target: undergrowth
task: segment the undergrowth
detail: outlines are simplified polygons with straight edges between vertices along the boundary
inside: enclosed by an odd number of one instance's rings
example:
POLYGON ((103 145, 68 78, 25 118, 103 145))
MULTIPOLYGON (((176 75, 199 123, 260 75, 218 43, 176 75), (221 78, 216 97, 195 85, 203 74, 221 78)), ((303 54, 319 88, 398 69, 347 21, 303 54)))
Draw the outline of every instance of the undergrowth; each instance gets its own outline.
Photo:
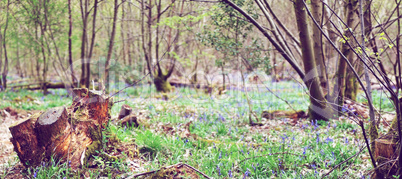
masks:
MULTIPOLYGON (((111 123, 107 130, 115 135, 124 144, 134 140, 139 149, 139 158, 148 164, 144 166, 145 171, 130 171, 125 160, 121 160, 112 162, 106 161, 99 156, 94 159, 104 166, 93 170, 87 170, 92 177, 101 176, 111 177, 111 172, 130 172, 134 173, 155 170, 161 167, 181 162, 186 163, 214 178, 271 178, 320 178, 340 163, 358 152, 364 145, 360 128, 350 120, 346 119, 316 123, 312 123, 306 119, 300 119, 296 125, 292 124, 290 119, 278 119, 261 121, 267 125, 260 127, 252 127, 248 125, 249 110, 243 90, 249 90, 249 96, 252 100, 252 108, 258 116, 264 111, 270 111, 281 110, 288 111, 292 110, 286 103, 268 92, 265 87, 246 89, 230 88, 225 95, 208 95, 201 89, 178 88, 173 92, 167 94, 168 100, 164 99, 161 94, 155 93, 155 88, 145 85, 127 89, 121 94, 115 96, 115 101, 126 100, 114 105, 112 109, 112 116, 117 116, 122 104, 126 104, 132 107, 136 113, 142 113, 145 117, 141 119, 143 123, 137 128, 129 126, 117 126, 111 123), (182 132, 187 130, 191 134, 183 137, 182 132), (168 131, 162 126, 170 126, 173 131, 168 131)), ((64 90, 51 90, 50 94, 45 96, 38 92, 20 90, 0 93, 0 109, 9 106, 20 109, 29 110, 44 110, 54 106, 71 105, 71 99, 64 90)), ((289 82, 281 82, 269 88, 282 98, 288 100, 295 110, 307 110, 308 104, 308 98, 302 86, 289 82)), ((354 178, 364 177, 371 168, 368 153, 364 150, 359 156, 339 166, 329 174, 329 178, 337 178, 347 176, 354 178)), ((24 174, 29 178, 64 178, 74 178, 79 177, 80 173, 72 173, 65 164, 57 164, 51 163, 35 168, 28 169, 24 174)), ((392 106, 386 98, 385 94, 378 92, 374 92, 373 97, 375 105, 385 111, 392 111, 392 106)), ((364 97, 358 97, 359 101, 364 103, 364 97)), ((121 177, 116 174, 112 177, 121 177)), ((127 156, 128 160, 133 159, 127 156)))

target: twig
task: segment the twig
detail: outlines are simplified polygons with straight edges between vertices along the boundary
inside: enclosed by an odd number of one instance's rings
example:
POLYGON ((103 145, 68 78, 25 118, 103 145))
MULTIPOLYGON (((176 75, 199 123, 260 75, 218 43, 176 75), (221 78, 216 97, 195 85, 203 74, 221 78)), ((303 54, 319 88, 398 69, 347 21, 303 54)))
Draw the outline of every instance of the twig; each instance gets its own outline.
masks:
MULTIPOLYGON (((182 166, 186 166, 191 169, 197 172, 203 176, 208 179, 212 179, 211 178, 202 172, 191 166, 185 163, 179 163, 172 165, 171 165, 163 168, 169 169, 167 168, 171 168, 175 166, 181 167, 182 166)), ((125 179, 130 179, 145 175, 151 174, 159 171, 160 169, 156 170, 146 172, 133 175, 125 179)))
POLYGON ((134 175, 131 176, 126 178, 126 179, 130 179, 139 177, 139 176, 151 174, 156 172, 160 170, 154 170, 152 171, 141 173, 134 175))
POLYGON ((189 165, 185 163, 181 164, 184 165, 192 169, 197 172, 203 176, 208 179, 210 179, 210 177, 209 177, 205 174, 202 172, 189 165))
POLYGON ((114 104, 126 101, 128 99, 123 99, 125 100, 120 100, 112 103, 114 103, 114 104))
POLYGON ((360 151, 355 154, 347 159, 343 161, 331 169, 331 170, 321 177, 321 179, 325 178, 327 176, 331 173, 337 168, 340 167, 340 166, 348 161, 353 158, 360 154, 366 147, 367 146, 363 146, 360 150, 360 151))

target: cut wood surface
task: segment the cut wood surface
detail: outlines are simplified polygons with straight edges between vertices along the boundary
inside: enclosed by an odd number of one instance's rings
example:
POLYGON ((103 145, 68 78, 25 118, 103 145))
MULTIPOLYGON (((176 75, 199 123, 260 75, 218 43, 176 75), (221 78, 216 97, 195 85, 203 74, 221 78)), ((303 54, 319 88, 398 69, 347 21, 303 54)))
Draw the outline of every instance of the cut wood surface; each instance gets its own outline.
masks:
POLYGON ((84 88, 73 89, 73 102, 71 106, 67 107, 58 107, 50 109, 41 114, 36 114, 31 116, 27 119, 18 122, 9 128, 12 135, 11 141, 18 156, 25 167, 37 166, 42 162, 48 162, 52 157, 57 160, 62 162, 71 161, 71 167, 75 169, 84 164, 102 145, 102 128, 105 128, 110 118, 110 109, 113 104, 112 100, 101 94, 96 91, 90 91, 84 88))
POLYGON ((388 158, 386 159, 391 159, 391 158, 395 156, 393 156, 395 152, 396 147, 396 143, 391 140, 383 139, 376 139, 375 142, 375 156, 376 158, 381 157, 388 158))

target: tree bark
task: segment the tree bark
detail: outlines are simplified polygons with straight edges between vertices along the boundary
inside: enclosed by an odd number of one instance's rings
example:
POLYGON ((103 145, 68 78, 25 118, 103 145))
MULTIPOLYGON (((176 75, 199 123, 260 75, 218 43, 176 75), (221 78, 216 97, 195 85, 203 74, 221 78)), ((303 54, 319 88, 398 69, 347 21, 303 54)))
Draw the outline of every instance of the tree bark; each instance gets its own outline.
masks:
POLYGON ((86 70, 87 74, 86 75, 86 79, 85 83, 86 87, 89 87, 90 85, 90 81, 91 71, 90 66, 93 53, 94 46, 96 37, 96 20, 98 5, 98 0, 95 0, 94 3, 93 21, 92 22, 92 36, 91 40, 90 49, 88 54, 86 66, 86 70))
POLYGON ((71 82, 73 86, 75 86, 77 81, 75 75, 73 67, 72 54, 72 20, 72 13, 71 4, 71 0, 68 0, 68 6, 69 24, 68 41, 68 60, 69 68, 71 75, 71 82))
POLYGON ((6 21, 6 22, 3 34, 3 41, 2 43, 4 51, 4 60, 5 58, 2 74, 2 84, 4 89, 8 88, 7 87, 7 83, 8 65, 8 58, 6 42, 6 35, 9 22, 9 9, 10 1, 8 0, 7 3, 6 21))
MULTIPOLYGON (((353 88, 355 83, 353 82, 354 78, 348 78, 348 80, 346 80, 347 72, 347 64, 345 59, 340 59, 339 62, 336 75, 337 79, 337 81, 334 88, 334 100, 335 98, 334 104, 338 104, 334 108, 339 110, 337 111, 339 112, 343 111, 341 110, 342 106, 343 106, 347 83, 350 83, 349 88, 353 88)), ((345 7, 345 12, 347 20, 346 24, 347 24, 348 28, 352 27, 357 24, 356 23, 357 17, 355 11, 357 7, 357 0, 348 0, 348 1, 345 7)), ((341 47, 341 51, 351 62, 352 64, 353 55, 349 46, 346 42, 343 42, 341 47)), ((349 41, 352 39, 352 35, 350 31, 348 30, 344 33, 343 41, 349 41)))
POLYGON ((114 42, 116 31, 116 25, 119 3, 118 5, 118 0, 115 0, 114 3, 114 12, 112 26, 112 30, 110 39, 108 47, 108 51, 107 56, 105 67, 105 83, 106 91, 110 90, 109 89, 109 85, 110 81, 109 80, 110 62, 112 54, 114 42))
POLYGON ((83 87, 85 86, 86 82, 87 79, 85 78, 87 77, 86 72, 87 74, 86 67, 86 53, 87 33, 88 15, 88 0, 84 0, 85 1, 83 4, 83 0, 81 0, 80 1, 81 12, 83 27, 82 31, 81 44, 81 71, 80 86, 83 87))
POLYGON ((71 168, 75 170, 86 163, 87 159, 96 153, 96 151, 101 149, 102 145, 102 128, 105 128, 110 118, 110 110, 113 103, 111 99, 105 96, 86 89, 73 89, 73 104, 69 107, 59 107, 48 110, 41 114, 33 114, 30 118, 19 121, 9 128, 12 135, 11 141, 18 156, 23 165, 27 167, 34 167, 39 165, 42 161, 46 162, 50 161, 52 157, 57 161, 64 162, 71 161, 71 168))
MULTIPOLYGON (((317 26, 313 25, 313 45, 315 62, 317 66, 318 74, 320 79, 320 83, 322 88, 325 89, 328 87, 327 80, 327 76, 324 64, 324 53, 323 48, 322 33, 320 29, 317 26)), ((321 25, 322 23, 322 19, 323 15, 322 12, 322 8, 323 8, 321 0, 311 0, 312 12, 312 14, 315 20, 321 25)))
POLYGON ((325 97, 321 88, 318 74, 313 51, 309 34, 310 32, 307 20, 307 14, 305 9, 303 0, 296 0, 294 7, 295 12, 296 16, 297 25, 299 32, 299 36, 302 48, 302 54, 304 69, 307 75, 303 80, 309 90, 310 98, 309 114, 311 120, 329 120, 332 116, 331 109, 327 106, 325 97))

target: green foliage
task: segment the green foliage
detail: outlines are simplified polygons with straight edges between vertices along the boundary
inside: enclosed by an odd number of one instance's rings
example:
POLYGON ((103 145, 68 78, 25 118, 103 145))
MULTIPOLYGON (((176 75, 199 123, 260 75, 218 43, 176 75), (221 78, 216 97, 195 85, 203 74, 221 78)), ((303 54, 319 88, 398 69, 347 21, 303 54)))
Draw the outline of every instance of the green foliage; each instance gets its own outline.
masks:
MULTIPOLYGON (((243 19, 239 13, 230 7, 223 3, 219 3, 218 5, 213 7, 211 16, 210 17, 212 21, 211 25, 206 25, 201 33, 197 33, 197 39, 204 44, 213 47, 223 55, 223 58, 219 58, 215 60, 216 66, 221 67, 229 63, 237 63, 239 62, 231 62, 238 57, 249 62, 252 68, 262 68, 267 73, 269 73, 270 65, 268 57, 263 50, 264 48, 260 40, 249 37, 249 33, 253 33, 253 25, 247 21, 243 19), (252 41, 250 43, 246 41, 252 41)), ((253 11, 253 1, 236 0, 234 3, 243 8, 256 19, 258 18, 258 14, 253 11)))

